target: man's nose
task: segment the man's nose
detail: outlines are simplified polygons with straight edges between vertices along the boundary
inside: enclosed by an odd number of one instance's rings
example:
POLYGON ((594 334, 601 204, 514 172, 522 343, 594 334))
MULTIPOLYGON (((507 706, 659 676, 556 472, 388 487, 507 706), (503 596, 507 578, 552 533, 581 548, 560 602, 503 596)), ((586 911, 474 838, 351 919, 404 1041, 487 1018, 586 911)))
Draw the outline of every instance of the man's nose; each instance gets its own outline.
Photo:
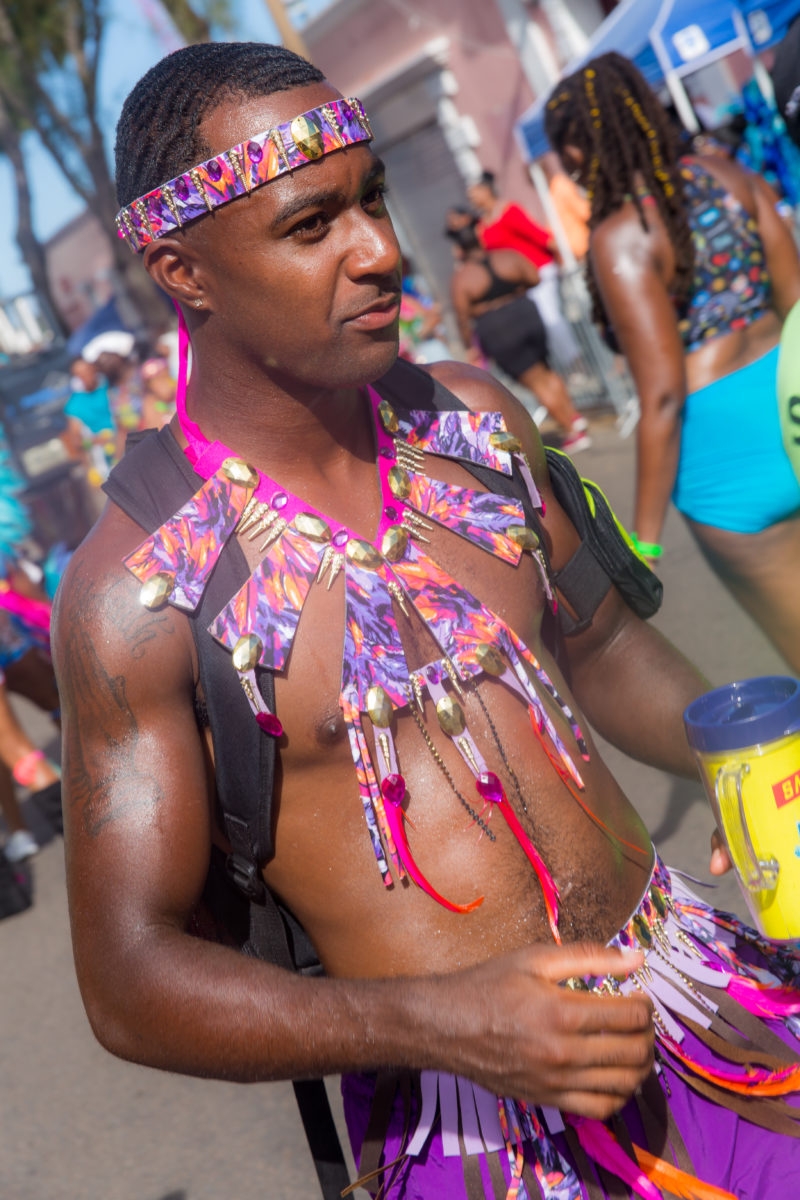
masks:
POLYGON ((348 259, 349 272, 354 277, 366 275, 399 275, 401 255, 399 245, 389 220, 377 220, 364 213, 362 219, 356 221, 352 233, 353 241, 348 259))

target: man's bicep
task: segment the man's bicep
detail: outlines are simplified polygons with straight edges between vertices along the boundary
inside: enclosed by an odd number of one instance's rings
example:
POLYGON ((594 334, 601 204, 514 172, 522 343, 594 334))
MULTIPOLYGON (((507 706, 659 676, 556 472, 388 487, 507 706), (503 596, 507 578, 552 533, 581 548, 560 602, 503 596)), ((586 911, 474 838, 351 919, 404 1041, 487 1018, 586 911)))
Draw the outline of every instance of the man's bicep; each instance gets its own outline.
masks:
POLYGON ((205 876, 210 843, 208 787, 202 743, 194 719, 192 704, 192 661, 184 618, 169 609, 151 613, 138 603, 136 582, 121 572, 110 571, 98 582, 87 572, 71 572, 59 597, 56 630, 56 662, 62 699, 64 759, 63 784, 69 882, 73 912, 94 912, 85 933, 92 935, 94 921, 118 932, 122 924, 162 920, 183 921, 195 904, 205 876))

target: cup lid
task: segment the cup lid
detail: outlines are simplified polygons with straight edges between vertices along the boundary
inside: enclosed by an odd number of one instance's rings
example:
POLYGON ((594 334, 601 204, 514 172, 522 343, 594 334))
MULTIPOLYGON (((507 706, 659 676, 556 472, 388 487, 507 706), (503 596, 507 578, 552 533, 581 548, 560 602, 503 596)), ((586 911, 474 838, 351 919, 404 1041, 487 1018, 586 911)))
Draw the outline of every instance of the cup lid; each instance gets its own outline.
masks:
POLYGON ((684 712, 684 724, 688 740, 693 749, 703 752, 712 752, 735 750, 772 741, 783 736, 800 731, 800 680, 783 676, 766 676, 736 681, 710 691, 692 702, 684 712))

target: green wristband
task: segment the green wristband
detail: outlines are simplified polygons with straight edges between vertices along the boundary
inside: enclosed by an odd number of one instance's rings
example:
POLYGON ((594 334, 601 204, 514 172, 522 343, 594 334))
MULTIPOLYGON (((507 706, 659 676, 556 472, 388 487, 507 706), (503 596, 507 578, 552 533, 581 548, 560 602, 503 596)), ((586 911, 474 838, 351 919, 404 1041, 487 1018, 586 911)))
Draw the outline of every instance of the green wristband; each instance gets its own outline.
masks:
POLYGON ((635 532, 632 532, 630 536, 636 550, 643 556, 650 559, 657 560, 661 558, 663 554, 663 548, 660 544, 644 542, 640 541, 635 532))

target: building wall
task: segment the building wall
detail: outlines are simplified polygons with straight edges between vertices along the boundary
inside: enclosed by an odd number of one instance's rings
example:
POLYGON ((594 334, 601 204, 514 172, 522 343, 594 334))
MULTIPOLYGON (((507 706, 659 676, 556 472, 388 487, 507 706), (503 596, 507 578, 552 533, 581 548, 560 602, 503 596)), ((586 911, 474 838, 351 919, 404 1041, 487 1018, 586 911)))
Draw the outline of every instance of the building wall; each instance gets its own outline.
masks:
POLYGON ((485 168, 494 172, 500 196, 523 205, 542 224, 547 220, 515 140, 514 125, 539 92, 548 92, 566 62, 584 49, 589 34, 604 19, 600 0, 430 0, 336 0, 303 30, 311 58, 340 90, 364 100, 376 135, 375 148, 387 162, 390 207, 403 244, 437 299, 447 304, 453 255, 442 233, 447 206, 466 202, 466 188, 485 168))
POLYGON ((449 97, 458 114, 473 126, 475 137, 473 173, 476 166, 486 167, 496 172, 500 189, 510 198, 534 208, 536 200, 514 141, 514 121, 534 99, 501 13, 493 0, 338 0, 303 30, 312 59, 339 89, 369 98, 370 92, 378 92, 394 77, 403 73, 414 58, 425 54, 425 47, 447 38, 448 45, 442 53, 443 69, 449 73, 444 85, 453 92, 449 97))
POLYGON ((99 221, 94 215, 86 211, 70 222, 45 244, 46 259, 55 301, 61 315, 70 330, 78 328, 100 307, 110 299, 113 291, 111 279, 112 261, 110 248, 99 221))

